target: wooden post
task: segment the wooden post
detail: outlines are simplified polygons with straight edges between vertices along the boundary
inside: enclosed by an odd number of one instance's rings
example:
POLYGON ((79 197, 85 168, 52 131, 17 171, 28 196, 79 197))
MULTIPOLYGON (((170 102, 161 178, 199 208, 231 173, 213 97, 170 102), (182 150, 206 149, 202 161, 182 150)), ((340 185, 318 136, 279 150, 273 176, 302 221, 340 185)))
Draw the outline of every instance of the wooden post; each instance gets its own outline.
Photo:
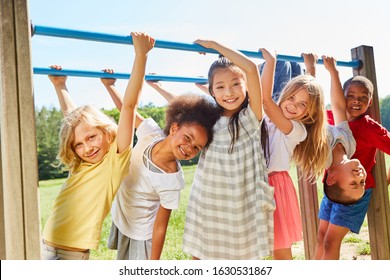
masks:
MULTIPOLYGON (((384 153, 378 150, 376 157, 376 164, 373 170, 376 186, 373 190, 371 199, 367 215, 368 219, 369 235, 371 250, 371 258, 378 260, 390 260, 390 216, 389 197, 386 176, 384 153)), ((353 76, 359 75, 364 76, 371 80, 374 86, 373 104, 369 110, 369 115, 374 119, 380 123, 381 122, 378 95, 373 49, 374 48, 367 46, 361 46, 351 50, 352 59, 360 59, 363 63, 362 68, 353 70, 353 76)))
POLYGON ((31 29, 28 17, 28 0, 0 0, 0 84, 1 88, 0 99, 0 137, 1 158, 0 183, 2 199, 0 203, 1 222, 0 227, 0 259, 40 259, 40 225, 38 195, 38 172, 35 130, 35 118, 32 79, 32 72, 30 50, 31 29))
POLYGON ((305 259, 311 260, 314 259, 315 254, 315 250, 317 242, 318 229, 319 225, 318 212, 319 211, 318 196, 317 186, 316 182, 310 183, 306 176, 303 175, 301 171, 297 168, 299 191, 299 197, 303 231, 304 248, 305 254, 305 259))

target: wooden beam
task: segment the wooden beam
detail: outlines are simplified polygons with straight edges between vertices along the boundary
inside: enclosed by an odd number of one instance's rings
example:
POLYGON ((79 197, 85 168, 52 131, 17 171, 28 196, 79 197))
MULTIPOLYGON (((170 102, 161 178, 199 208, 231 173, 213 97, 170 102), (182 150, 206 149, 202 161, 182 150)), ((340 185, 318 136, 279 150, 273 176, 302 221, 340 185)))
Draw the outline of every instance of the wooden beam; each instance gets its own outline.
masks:
MULTIPOLYGON (((5 234, 4 207, 4 200, 2 182, 3 182, 2 173, 2 166, 3 164, 1 160, 0 161, 0 260, 2 260, 6 259, 5 244, 5 234)), ((1 139, 0 140, 0 160, 1 158, 2 160, 1 149, 2 151, 1 139)), ((2 79, 0 79, 0 87, 1 91, 3 90, 2 83, 2 79)), ((0 49, 2 49, 1 40, 0 41, 0 49)), ((1 60, 1 55, 0 58, 0 65, 2 65, 1 60)), ((1 112, 1 102, 0 104, 0 114, 1 112)), ((1 16, 1 8, 0 10, 0 18, 1 16)), ((1 33, 1 28, 0 31, 1 33)), ((1 133, 1 128, 0 131, 1 133)))
MULTIPOLYGON (((371 247, 371 258, 377 260, 390 260, 390 215, 389 196, 386 177, 385 162, 383 152, 378 151, 376 157, 376 164, 373 170, 376 186, 373 190, 371 199, 367 215, 368 221, 370 245, 371 247)), ((363 63, 362 68, 353 70, 353 76, 359 75, 364 76, 371 80, 374 86, 373 103, 369 110, 369 115, 374 119, 380 123, 381 122, 379 105, 378 92, 376 77, 374 58, 373 48, 368 46, 361 46, 351 50, 352 59, 360 59, 363 63)))
POLYGON ((1 227, 0 241, 4 246, 0 256, 5 259, 40 259, 40 223, 38 207, 38 183, 35 126, 35 117, 32 84, 32 72, 30 50, 30 23, 28 17, 28 9, 27 0, 18 0, 12 1, 0 0, 0 64, 1 93, 0 98, 0 110, 1 118, 0 122, 1 168, 1 185, 3 198, 1 203, 3 223, 1 227))
POLYGON ((25 241, 25 245, 26 259, 40 259, 40 233, 41 229, 40 220, 38 187, 39 183, 38 172, 37 151, 36 138, 35 115, 35 109, 33 91, 33 75, 31 61, 31 25, 28 13, 28 0, 16 0, 14 9, 15 15, 15 31, 17 35, 16 46, 17 63, 18 65, 17 70, 19 98, 20 129, 21 141, 20 146, 22 159, 22 163, 21 167, 22 173, 23 197, 25 241))
POLYGON ((319 225, 318 213, 319 209, 318 198, 317 183, 310 183, 306 176, 305 176, 300 172, 299 168, 297 168, 300 208, 302 221, 305 258, 309 260, 314 259, 315 254, 315 250, 317 242, 318 229, 319 225))

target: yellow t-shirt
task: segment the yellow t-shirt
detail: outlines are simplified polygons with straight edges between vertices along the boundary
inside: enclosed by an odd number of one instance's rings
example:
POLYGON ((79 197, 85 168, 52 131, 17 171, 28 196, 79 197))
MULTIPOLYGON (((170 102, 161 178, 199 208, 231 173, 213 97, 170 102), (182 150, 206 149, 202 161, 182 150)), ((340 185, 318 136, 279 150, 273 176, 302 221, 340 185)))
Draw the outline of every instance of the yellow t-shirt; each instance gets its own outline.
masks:
POLYGON ((130 145, 122 154, 117 154, 117 146, 115 140, 105 156, 99 163, 93 164, 83 162, 78 169, 72 174, 68 178, 64 183, 58 196, 55 201, 50 215, 46 223, 43 233, 43 239, 49 242, 59 245, 83 249, 97 249, 100 239, 102 224, 105 218, 109 212, 114 198, 123 178, 127 175, 129 168, 131 149, 130 145))

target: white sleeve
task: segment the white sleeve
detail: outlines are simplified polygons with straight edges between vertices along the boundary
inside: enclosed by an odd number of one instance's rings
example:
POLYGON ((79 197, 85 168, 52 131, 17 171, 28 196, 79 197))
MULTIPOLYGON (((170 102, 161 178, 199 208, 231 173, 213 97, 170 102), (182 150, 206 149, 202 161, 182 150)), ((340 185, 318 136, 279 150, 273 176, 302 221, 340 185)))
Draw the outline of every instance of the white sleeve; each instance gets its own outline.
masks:
POLYGON ((140 124, 136 131, 136 135, 138 139, 140 139, 147 135, 149 135, 153 133, 157 133, 162 135, 160 136, 164 136, 164 134, 163 132, 157 123, 151 118, 147 118, 140 124))
POLYGON ((292 120, 293 127, 292 131, 287 135, 286 136, 289 140, 295 142, 299 143, 305 140, 307 136, 307 132, 305 127, 301 122, 293 121, 292 120))

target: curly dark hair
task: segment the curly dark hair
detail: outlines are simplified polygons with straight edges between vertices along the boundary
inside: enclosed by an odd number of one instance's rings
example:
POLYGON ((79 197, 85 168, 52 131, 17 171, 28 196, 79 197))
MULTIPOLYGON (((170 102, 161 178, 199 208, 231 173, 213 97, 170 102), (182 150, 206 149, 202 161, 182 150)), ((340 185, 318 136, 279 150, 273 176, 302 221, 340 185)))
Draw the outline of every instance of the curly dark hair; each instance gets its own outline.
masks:
POLYGON ((208 137, 208 141, 206 147, 212 142, 214 135, 213 127, 220 117, 222 111, 221 109, 212 98, 205 95, 193 94, 187 94, 183 95, 179 95, 173 99, 167 108, 165 116, 165 123, 164 134, 169 135, 170 128, 173 123, 177 123, 179 127, 183 125, 194 124, 198 124, 205 128, 208 137))

